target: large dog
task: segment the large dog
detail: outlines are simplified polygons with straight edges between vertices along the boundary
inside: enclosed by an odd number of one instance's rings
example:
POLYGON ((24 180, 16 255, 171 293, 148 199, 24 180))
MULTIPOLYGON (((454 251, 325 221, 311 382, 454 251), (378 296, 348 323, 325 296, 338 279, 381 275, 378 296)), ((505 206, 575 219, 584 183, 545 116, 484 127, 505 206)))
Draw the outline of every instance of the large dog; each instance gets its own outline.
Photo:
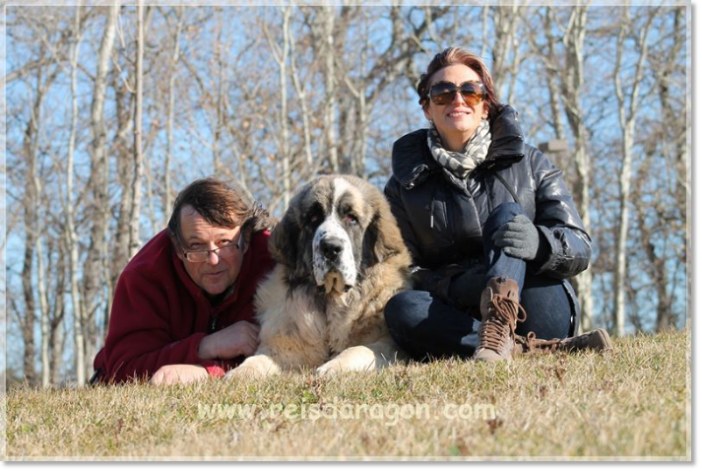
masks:
POLYGON ((379 368, 394 362, 401 353, 388 335, 383 313, 387 301, 399 291, 410 288, 410 256, 389 206, 382 193, 370 184, 356 177, 343 175, 320 176, 306 185, 294 196, 284 217, 274 228, 269 248, 278 264, 256 293, 256 315, 260 325, 260 344, 256 353, 227 374, 227 378, 246 376, 259 377, 297 368, 315 368, 320 375, 379 368))

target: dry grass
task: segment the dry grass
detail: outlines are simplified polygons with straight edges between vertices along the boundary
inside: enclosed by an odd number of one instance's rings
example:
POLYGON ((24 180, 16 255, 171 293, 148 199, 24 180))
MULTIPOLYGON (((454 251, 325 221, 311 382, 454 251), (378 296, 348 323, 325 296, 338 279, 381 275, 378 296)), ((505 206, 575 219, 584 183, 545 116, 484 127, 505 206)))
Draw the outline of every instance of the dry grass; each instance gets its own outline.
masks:
POLYGON ((290 374, 249 385, 233 385, 214 379, 195 386, 159 388, 135 384, 79 390, 39 390, 20 387, 7 392, 7 443, 5 452, 8 459, 73 458, 178 458, 182 459, 329 458, 500 458, 529 457, 537 459, 640 458, 691 460, 690 377, 690 335, 686 332, 618 339, 614 353, 542 356, 516 359, 511 365, 492 366, 454 360, 394 367, 381 373, 358 374, 322 381, 310 373, 290 374), (208 415, 206 409, 220 403, 230 408, 219 415, 208 415))

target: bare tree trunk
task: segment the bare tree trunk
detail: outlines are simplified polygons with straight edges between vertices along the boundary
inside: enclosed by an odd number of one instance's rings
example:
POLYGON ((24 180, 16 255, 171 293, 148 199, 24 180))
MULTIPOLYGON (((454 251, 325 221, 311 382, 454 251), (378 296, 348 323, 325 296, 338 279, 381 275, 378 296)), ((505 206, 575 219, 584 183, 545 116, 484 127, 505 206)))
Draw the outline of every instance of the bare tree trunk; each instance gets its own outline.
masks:
POLYGON ((53 306, 49 308, 50 313, 48 331, 48 371, 50 374, 49 385, 58 385, 60 381, 60 369, 62 365, 63 343, 62 333, 63 322, 65 315, 65 297, 62 295, 67 285, 66 277, 68 276, 69 264, 65 234, 62 234, 57 242, 58 252, 56 260, 55 270, 50 263, 48 273, 50 275, 49 279, 57 281, 53 287, 49 284, 46 285, 52 293, 61 295, 53 297, 53 306))
POLYGON ((350 159, 351 163, 352 174, 367 179, 368 175, 366 167, 368 125, 370 117, 370 110, 367 104, 366 90, 367 88, 367 72, 368 52, 371 46, 369 32, 367 27, 368 13, 367 9, 362 9, 362 15, 364 24, 363 45, 361 46, 360 67, 360 76, 358 80, 358 87, 354 86, 348 74, 345 74, 346 84, 357 102, 357 119, 354 120, 357 127, 357 130, 352 137, 356 143, 352 148, 350 159))
MULTIPOLYGON (((636 215, 641 239, 640 244, 650 264, 650 277, 655 287, 657 300, 656 331, 664 331, 674 327, 673 319, 671 290, 669 290, 667 263, 666 258, 657 256, 653 236, 659 221, 665 221, 665 208, 660 203, 654 203, 652 207, 640 208, 636 215), (646 220, 650 218, 652 209, 656 212, 657 219, 652 229, 646 220)), ((643 201, 644 193, 642 186, 648 181, 647 177, 650 173, 650 164, 652 156, 647 153, 645 161, 639 170, 638 178, 634 178, 634 186, 633 201, 643 201)), ((665 247, 661 253, 665 254, 665 247)))
POLYGON ((480 57, 485 58, 487 54, 488 48, 491 41, 489 37, 489 19, 490 15, 491 7, 487 6, 483 6, 482 17, 482 38, 481 45, 480 57))
MULTIPOLYGON (((683 129, 677 142, 677 162, 679 179, 677 188, 680 189, 680 202, 684 196, 685 202, 685 242, 686 304, 685 328, 691 332, 692 304, 692 277, 693 273, 691 248, 692 242, 692 223, 691 162, 691 125, 692 121, 691 100, 684 100, 684 119, 680 120, 684 123, 683 129)), ((683 22, 685 23, 685 29, 676 27, 676 46, 681 48, 687 38, 692 38, 692 20, 685 21, 685 8, 681 7, 676 10, 675 20, 676 26, 683 22)), ((692 96, 692 73, 690 67, 686 67, 687 98, 692 96)), ((688 58, 692 51, 687 50, 688 58)))
POLYGON ((290 153, 290 135, 288 121, 287 74, 288 76, 287 65, 290 48, 290 19, 292 11, 292 7, 287 7, 282 10, 283 19, 282 30, 282 44, 280 47, 266 30, 266 36, 274 57, 279 69, 279 86, 280 100, 278 120, 281 131, 281 138, 279 142, 280 156, 282 165, 281 174, 283 185, 282 199, 283 209, 288 207, 291 195, 291 176, 290 153))
MULTIPOLYGON (((575 140, 575 165, 579 182, 574 193, 575 200, 586 231, 590 232, 590 203, 589 199, 591 164, 586 148, 587 134, 583 117, 584 113, 581 103, 581 91, 583 83, 583 77, 582 73, 583 61, 582 53, 586 30, 587 7, 573 7, 566 32, 563 39, 566 52, 566 64, 561 83, 561 89, 567 118, 575 140)), ((581 273, 575 278, 581 310, 581 326, 584 331, 591 330, 593 310, 592 303, 592 272, 588 269, 581 273)))
MULTIPOLYGON (((510 67, 508 68, 509 78, 509 82, 508 93, 506 101, 508 103, 516 103, 515 96, 516 85, 518 76, 523 58, 520 53, 519 44, 522 40, 516 33, 512 38, 512 49, 514 52, 514 56, 510 63, 510 67)), ((519 18, 519 21, 523 21, 519 15, 515 15, 515 18, 519 18)))
POLYGON ((157 218, 156 213, 156 209, 154 199, 154 185, 155 187, 154 178, 155 178, 153 166, 154 163, 149 159, 145 159, 143 162, 144 170, 143 172, 144 176, 144 181, 143 185, 145 186, 144 194, 144 198, 146 205, 146 216, 150 224, 149 234, 154 235, 158 233, 161 229, 161 219, 157 218))
POLYGON ((171 58, 168 91, 167 132, 166 152, 164 162, 164 179, 163 208, 163 227, 167 226, 171 211, 172 197, 170 166, 173 144, 173 133, 175 109, 175 103, 177 72, 177 67, 180 56, 180 37, 183 25, 184 7, 176 7, 178 17, 174 37, 174 47, 173 54, 171 58))
MULTIPOLYGON (((73 310, 73 320, 80 320, 84 319, 82 308, 83 306, 80 295, 79 280, 79 270, 78 241, 74 219, 76 210, 73 200, 74 157, 78 118, 77 81, 79 47, 81 40, 80 29, 80 8, 76 7, 76 23, 70 55, 71 67, 71 113, 66 174, 66 201, 65 205, 66 221, 64 237, 68 251, 71 302, 73 310)), ((53 358, 60 354, 56 352, 57 333, 62 332, 61 322, 52 326, 52 338, 54 342, 54 349, 53 358)), ((82 332, 82 323, 73 323, 76 327, 80 326, 81 330, 75 333, 82 332)), ((58 374, 54 371, 53 382, 56 383, 58 374)))
MULTIPOLYGON (((692 224, 691 161, 691 109, 690 100, 685 100, 684 114, 685 118, 684 123, 684 138, 679 141, 678 150, 679 183, 678 188, 682 189, 681 193, 685 196, 685 243, 686 291, 686 307, 685 328, 689 331, 691 330, 692 306, 692 277, 693 273, 692 262, 692 224)), ((687 96, 691 97, 691 73, 688 69, 687 92, 687 96)), ((691 28, 689 21, 686 27, 691 28)))
POLYGON ((86 377, 86 347, 84 335, 84 324, 91 323, 100 302, 98 295, 101 289, 102 274, 104 269, 102 257, 105 252, 105 239, 108 222, 109 202, 107 187, 108 164, 107 159, 107 133, 103 116, 110 59, 114 44, 119 7, 117 3, 108 8, 107 20, 98 56, 98 66, 94 84, 90 123, 92 142, 89 150, 91 158, 91 169, 88 185, 93 197, 92 225, 90 239, 90 245, 83 273, 85 303, 84 318, 76 317, 74 324, 75 333, 76 379, 78 386, 84 386, 86 377))
MULTIPOLYGON (((561 89, 559 81, 562 68, 558 64, 558 46, 562 39, 553 35, 554 23, 558 23, 554 16, 554 9, 546 7, 539 13, 540 21, 532 25, 532 31, 523 38, 529 42, 531 49, 531 54, 535 54, 543 64, 548 94, 548 111, 544 110, 538 116, 550 125, 556 140, 566 140, 566 134, 562 118, 561 101, 561 89), (537 33, 543 31, 546 44, 540 45, 537 41, 537 33)), ((552 152, 550 156, 557 167, 562 169, 570 187, 572 187, 567 170, 571 157, 567 151, 552 152)))
MULTIPOLYGON (((518 26, 521 20, 518 15, 519 5, 515 3, 513 6, 505 6, 501 5, 492 7, 495 36, 492 49, 493 61, 492 72, 496 93, 500 96, 507 81, 511 67, 510 64, 517 62, 515 58, 510 58, 510 51, 516 52, 513 46, 515 42, 515 37, 518 26)), ((511 89, 506 99, 506 103, 511 103, 512 94, 511 89)))
MULTIPOLYGON (((135 104, 134 79, 134 73, 122 78, 120 74, 112 74, 111 78, 115 96, 114 102, 116 119, 116 139, 117 179, 120 190, 120 199, 116 225, 111 240, 111 256, 108 261, 109 271, 109 287, 115 287, 119 276, 129 259, 130 229, 131 206, 132 202, 131 185, 133 180, 134 160, 134 152, 133 148, 135 104)), ((129 67, 125 66, 124 71, 130 71, 129 67)))
POLYGON ((220 149, 222 132, 224 128, 225 97, 226 69, 224 55, 224 48, 222 36, 224 27, 222 23, 224 20, 220 18, 217 24, 217 43, 215 46, 215 58, 218 68, 217 72, 218 76, 218 82, 215 105, 216 119, 212 146, 213 158, 213 168, 216 175, 222 174, 221 153, 220 149))
POLYGON ((22 277, 25 311, 25 315, 22 321, 22 335, 24 346, 23 365, 24 377, 29 385, 34 385, 36 382, 36 374, 34 364, 35 346, 34 327, 36 312, 36 306, 34 296, 32 280, 33 268, 32 266, 35 254, 36 240, 36 235, 34 227, 35 215, 34 216, 35 209, 31 207, 36 191, 33 184, 28 183, 26 196, 28 201, 25 207, 25 226, 27 234, 26 236, 22 277))
POLYGON ((137 52, 136 65, 137 69, 135 78, 136 84, 136 96, 134 140, 134 164, 133 179, 131 185, 131 194, 132 198, 129 230, 129 258, 134 257, 138 251, 140 246, 139 235, 139 228, 140 208, 142 188, 141 184, 143 173, 142 133, 143 97, 143 65, 144 43, 144 9, 143 0, 139 0, 137 8, 137 52))
MULTIPOLYGON (((559 105, 560 92, 558 90, 558 72, 549 59, 546 69, 546 75, 549 92, 549 102, 552 120, 552 124, 556 139, 560 140, 565 139, 565 134, 564 125, 561 118, 561 111, 559 105)), ((547 37, 548 45, 547 53, 548 57, 555 57, 556 51, 556 42, 554 37, 551 32, 553 20, 552 22, 553 9, 547 7, 545 18, 545 33, 547 37)), ((567 158, 567 153, 557 153, 556 156, 561 158, 557 160, 556 165, 565 171, 569 164, 563 157, 567 158)))
MULTIPOLYGON (((25 306, 25 316, 22 322, 22 335, 24 346, 23 366, 25 378, 29 385, 36 385, 37 379, 34 361, 35 353, 35 338, 34 331, 36 319, 36 304, 34 296, 33 264, 35 256, 42 257, 41 252, 37 255, 36 251, 40 243, 39 235, 41 234, 40 221, 41 179, 39 175, 38 152, 39 133, 42 121, 42 104, 47 91, 57 74, 56 70, 44 80, 44 70, 39 68, 36 75, 36 95, 32 106, 30 119, 24 134, 23 152, 28 162, 25 181, 26 191, 23 199, 25 231, 26 235, 22 274, 22 283, 25 306)), ((40 319, 43 324, 45 311, 42 309, 40 319)), ((43 266, 38 269, 43 270, 43 266)))
MULTIPOLYGON (((658 92, 664 119, 668 129, 674 131, 669 138, 673 146, 671 164, 675 166, 677 176, 675 190, 675 195, 678 207, 686 211, 682 212, 685 220, 685 250, 683 256, 686 269, 686 301, 687 313, 685 327, 689 329, 690 325, 692 304, 691 298, 692 292, 692 259, 691 255, 692 219, 691 207, 692 203, 691 188, 690 147, 691 114, 689 100, 684 100, 682 104, 674 102, 670 94, 671 85, 675 82, 675 69, 680 67, 680 55, 690 34, 690 22, 685 22, 685 7, 677 7, 673 13, 673 44, 671 48, 665 51, 665 56, 659 61, 663 64, 653 70, 656 79, 658 92)), ((674 326, 672 310, 659 305, 656 329, 660 331, 674 326)), ((687 70, 688 97, 691 84, 691 71, 687 70)), ((660 264, 665 268, 665 261, 661 259, 660 264)))
POLYGON ((354 84, 349 76, 345 75, 345 84, 351 94, 356 101, 356 107, 343 115, 344 119, 341 122, 341 129, 346 129, 349 134, 346 139, 353 142, 349 145, 350 167, 350 173, 354 175, 363 176, 365 172, 365 162, 367 131, 367 116, 368 112, 366 103, 365 86, 365 77, 358 78, 358 84, 354 84))
POLYGON ((333 7, 324 6, 324 26, 325 54, 326 61, 325 74, 326 98, 325 123, 326 146, 332 173, 338 173, 340 168, 338 156, 338 150, 336 136, 336 104, 338 99, 336 86, 335 53, 334 29, 335 17, 333 7))
POLYGON ((629 225, 629 208, 628 204, 631 192, 631 176, 632 154, 636 124, 636 119, 639 89, 647 56, 647 38, 655 13, 649 17, 647 24, 638 34, 636 39, 641 52, 639 56, 629 98, 624 96, 620 71, 624 53, 624 42, 630 32, 632 25, 628 15, 628 8, 623 8, 624 19, 621 23, 617 40, 617 47, 614 76, 615 82, 615 93, 617 98, 619 122, 622 129, 622 166, 619 178, 620 194, 619 198, 620 216, 616 250, 615 288, 615 304, 614 317, 615 335, 621 336, 625 335, 627 279, 627 245, 629 225))
POLYGON ((39 299, 41 318, 41 332, 42 336, 41 343, 42 375, 42 387, 47 389, 50 385, 51 372, 49 343, 50 339, 50 318, 46 287, 46 273, 44 265, 44 259, 41 238, 37 238, 36 243, 37 267, 37 288, 39 299))
POLYGON ((628 8, 623 9, 625 17, 623 22, 620 26, 617 41, 616 59, 614 76, 615 80, 615 89, 618 105, 618 113, 620 124, 622 128, 622 166, 619 178, 620 193, 619 198, 619 206, 620 212, 615 261, 615 295, 614 318, 614 334, 621 336, 625 335, 626 304, 626 287, 627 255, 626 246, 629 224, 628 216, 629 212, 628 205, 630 190, 631 162, 631 155, 633 144, 634 121, 627 118, 625 109, 626 105, 621 83, 620 71, 623 53, 624 43, 629 27, 628 8))
MULTIPOLYGON (((577 193, 580 201, 579 210, 584 226, 589 233, 591 228, 589 208, 589 198, 586 189, 589 189, 590 166, 589 157, 584 147, 584 142, 576 140, 578 148, 575 153, 575 158, 577 173, 581 183, 581 187, 577 193)), ((584 271, 575 277, 578 296, 581 309, 581 325, 582 331, 588 331, 593 328, 592 277, 591 267, 584 271)))
POLYGON ((63 364, 63 360, 62 358, 65 346, 65 328, 63 322, 65 309, 62 302, 61 305, 60 310, 57 310, 57 316, 51 320, 51 332, 50 330, 51 340, 50 344, 51 348, 50 369, 52 375, 51 380, 51 385, 60 385, 61 381, 61 375, 60 368, 63 364))
MULTIPOLYGON (((371 109, 367 105, 365 90, 366 81, 365 78, 367 73, 366 66, 368 59, 368 51, 370 47, 370 35, 367 27, 364 32, 365 40, 361 55, 361 82, 364 86, 358 97, 358 108, 360 131, 358 138, 357 138, 360 143, 360 151, 354 155, 355 167, 355 175, 358 175, 364 179, 368 179, 368 173, 366 163, 367 153, 368 129, 371 109)), ((367 20, 366 15, 368 14, 367 9, 363 9, 363 15, 365 20, 367 20)))
POLYGON ((284 8, 283 15, 283 36, 282 40, 283 44, 282 53, 280 63, 280 74, 279 78, 281 93, 281 118, 283 143, 282 150, 283 154, 282 159, 283 167, 282 171, 283 175, 283 208, 287 208, 291 197, 291 191, 290 140, 288 123, 287 82, 287 64, 290 46, 289 39, 290 20, 292 7, 284 8))
POLYGON ((301 109, 303 124, 304 147, 305 153, 305 163, 310 171, 311 171, 314 164, 312 150, 312 145, 310 119, 311 114, 309 108, 307 95, 299 76, 299 70, 296 61, 296 45, 293 28, 288 28, 288 39, 287 41, 290 46, 290 62, 291 76, 301 109))

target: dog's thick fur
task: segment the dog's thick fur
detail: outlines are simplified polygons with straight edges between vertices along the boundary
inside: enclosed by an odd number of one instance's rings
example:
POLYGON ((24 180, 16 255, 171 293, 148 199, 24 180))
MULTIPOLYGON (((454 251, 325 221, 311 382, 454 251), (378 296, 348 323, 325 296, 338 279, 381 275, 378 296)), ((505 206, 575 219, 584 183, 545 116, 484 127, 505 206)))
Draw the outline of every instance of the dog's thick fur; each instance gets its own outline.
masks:
POLYGON ((246 376, 258 377, 298 368, 316 368, 319 374, 382 368, 402 355, 387 333, 383 311, 388 300, 399 291, 410 288, 410 255, 402 239, 398 226, 382 193, 370 184, 356 177, 333 175, 319 177, 302 188, 291 201, 290 206, 280 223, 274 228, 269 248, 278 265, 258 289, 255 300, 257 316, 261 326, 259 347, 256 353, 227 374, 227 378, 246 376), (329 241, 338 245, 331 258, 327 257, 329 241))

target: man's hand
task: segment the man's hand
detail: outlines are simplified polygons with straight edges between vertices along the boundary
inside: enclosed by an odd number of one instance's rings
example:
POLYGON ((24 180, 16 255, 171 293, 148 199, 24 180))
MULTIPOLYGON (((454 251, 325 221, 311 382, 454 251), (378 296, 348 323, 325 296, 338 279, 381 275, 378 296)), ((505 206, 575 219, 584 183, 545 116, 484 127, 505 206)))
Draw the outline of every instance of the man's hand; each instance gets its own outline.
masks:
POLYGON ((226 328, 211 334, 203 338, 199 346, 198 354, 201 359, 232 359, 242 355, 248 357, 255 353, 259 343, 258 334, 260 329, 258 325, 245 321, 239 321, 226 328))
POLYGON ((172 365, 164 365, 155 372, 150 381, 154 385, 171 385, 180 384, 184 385, 201 380, 207 379, 209 375, 206 369, 202 366, 185 364, 176 364, 172 365))

